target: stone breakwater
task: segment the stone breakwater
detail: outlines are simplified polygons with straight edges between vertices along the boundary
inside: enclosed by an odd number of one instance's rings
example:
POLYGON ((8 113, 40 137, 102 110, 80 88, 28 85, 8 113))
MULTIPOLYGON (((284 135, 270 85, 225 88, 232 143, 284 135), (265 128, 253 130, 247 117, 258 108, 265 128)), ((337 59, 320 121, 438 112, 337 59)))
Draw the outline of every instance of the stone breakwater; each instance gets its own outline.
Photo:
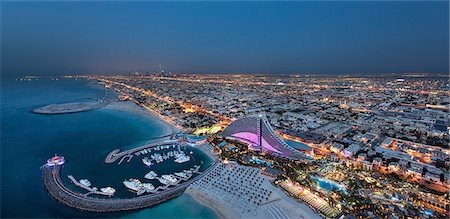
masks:
POLYGON ((133 210, 149 207, 163 202, 178 196, 182 194, 192 182, 195 182, 211 171, 217 163, 217 161, 206 170, 187 182, 170 187, 165 190, 155 194, 144 195, 126 199, 100 198, 89 197, 86 195, 73 191, 65 186, 60 176, 62 166, 55 166, 51 167, 45 165, 41 167, 43 175, 43 183, 50 196, 62 203, 70 207, 85 211, 100 212, 111 212, 133 210))

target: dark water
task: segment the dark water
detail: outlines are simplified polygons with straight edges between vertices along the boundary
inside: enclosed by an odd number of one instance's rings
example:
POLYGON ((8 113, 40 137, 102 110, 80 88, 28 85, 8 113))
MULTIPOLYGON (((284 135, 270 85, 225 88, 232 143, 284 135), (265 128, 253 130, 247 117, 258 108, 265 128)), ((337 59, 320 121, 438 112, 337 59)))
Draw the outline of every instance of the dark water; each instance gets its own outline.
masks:
MULTIPOLYGON (((121 181, 133 177, 144 180, 143 175, 150 170, 144 166, 139 158, 134 158, 130 163, 107 165, 102 162, 109 151, 116 148, 125 149, 146 143, 152 138, 166 134, 162 123, 151 117, 139 113, 140 108, 122 103, 91 111, 71 114, 47 115, 33 114, 28 111, 49 104, 84 100, 88 98, 99 98, 104 96, 105 90, 84 80, 61 79, 57 81, 42 79, 31 81, 18 81, 3 79, 1 90, 1 217, 135 217, 158 218, 218 218, 213 211, 198 203, 188 195, 184 195, 152 208, 122 213, 97 214, 78 211, 64 206, 50 198, 43 187, 39 167, 50 157, 56 153, 65 156, 67 161, 63 171, 63 179, 67 179, 67 174, 71 174, 78 179, 88 178, 94 186, 99 188, 109 186, 116 188, 118 197, 130 197, 134 195, 127 191, 121 181)), ((194 151, 191 161, 182 165, 175 164, 169 160, 154 167, 154 171, 160 174, 187 169, 195 164, 206 164, 210 162, 200 150, 187 148, 194 151)), ((159 185, 155 180, 154 185, 159 185)))

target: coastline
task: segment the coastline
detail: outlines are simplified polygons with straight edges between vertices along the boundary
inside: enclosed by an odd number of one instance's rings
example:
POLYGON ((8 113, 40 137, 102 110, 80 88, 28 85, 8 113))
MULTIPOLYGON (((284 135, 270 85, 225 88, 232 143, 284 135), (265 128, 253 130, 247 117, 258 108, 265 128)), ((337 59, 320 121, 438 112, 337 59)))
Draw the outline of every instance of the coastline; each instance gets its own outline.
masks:
POLYGON ((220 219, 231 219, 240 218, 240 215, 230 209, 226 211, 224 209, 228 208, 227 207, 216 200, 214 199, 209 198, 206 196, 188 187, 189 188, 185 190, 184 194, 186 194, 190 196, 199 203, 212 210, 213 210, 220 219))
POLYGON ((165 134, 169 134, 173 132, 177 132, 182 131, 177 127, 170 123, 164 120, 158 115, 154 112, 145 109, 145 108, 138 104, 132 101, 125 101, 121 102, 113 102, 104 107, 104 109, 115 109, 128 111, 136 113, 142 116, 147 117, 153 119, 159 124, 162 129, 164 129, 163 133, 165 134))
MULTIPOLYGON (((164 133, 169 133, 173 132, 184 131, 175 125, 169 122, 161 115, 155 111, 147 107, 137 103, 133 101, 125 101, 123 102, 114 102, 103 108, 108 109, 116 109, 130 111, 146 117, 150 117, 155 120, 159 123, 161 127, 164 127, 164 133)), ((221 219, 233 218, 237 218, 240 216, 237 214, 233 214, 230 212, 221 210, 221 207, 227 207, 222 205, 218 202, 213 199, 209 199, 205 196, 201 196, 200 194, 194 194, 197 192, 191 191, 189 188, 183 193, 191 197, 199 204, 211 210, 221 219)), ((211 160, 213 162, 218 159, 217 155, 213 154, 208 148, 208 144, 203 144, 193 147, 197 148, 207 155, 211 160)))
POLYGON ((192 146, 200 150, 207 155, 208 155, 208 156, 212 161, 213 162, 217 160, 218 158, 218 156, 211 151, 212 147, 211 145, 207 143, 204 143, 196 146, 192 146))

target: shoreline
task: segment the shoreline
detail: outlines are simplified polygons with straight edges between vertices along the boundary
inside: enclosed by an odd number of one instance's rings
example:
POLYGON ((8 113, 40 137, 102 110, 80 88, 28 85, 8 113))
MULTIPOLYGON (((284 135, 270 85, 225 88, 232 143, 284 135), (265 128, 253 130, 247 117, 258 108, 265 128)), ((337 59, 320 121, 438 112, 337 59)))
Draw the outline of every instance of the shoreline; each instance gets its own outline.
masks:
POLYGON ((229 219, 240 218, 238 214, 233 212, 235 211, 231 209, 228 211, 224 211, 223 209, 227 207, 221 204, 217 201, 213 199, 211 199, 204 195, 198 192, 197 192, 190 188, 187 188, 184 193, 192 197, 193 199, 207 208, 211 209, 220 219, 229 219))
POLYGON ((203 143, 195 146, 189 145, 192 147, 196 148, 200 150, 208 156, 211 160, 213 162, 217 160, 218 160, 218 156, 211 151, 212 147, 209 143, 203 143))
POLYGON ((151 119, 158 123, 158 124, 163 130, 163 135, 181 131, 180 129, 172 124, 167 122, 153 112, 146 110, 145 108, 138 104, 132 101, 124 101, 122 102, 115 102, 111 103, 104 107, 104 109, 112 109, 129 111, 151 119))
MULTIPOLYGON (((134 101, 126 101, 122 102, 114 102, 103 108, 106 109, 113 109, 126 110, 132 112, 137 113, 142 116, 151 118, 157 121, 161 126, 165 127, 164 133, 169 133, 173 132, 184 131, 175 125, 165 120, 164 117, 155 111, 134 101)), ((191 197, 199 204, 212 211, 216 214, 219 219, 238 218, 239 215, 235 214, 232 215, 228 214, 219 208, 223 205, 211 205, 211 201, 219 204, 217 201, 208 199, 206 196, 202 196, 199 194, 194 194, 195 192, 188 188, 182 193, 191 197)), ((210 158, 212 163, 219 158, 209 149, 209 151, 206 147, 210 146, 205 143, 197 146, 189 146, 196 148, 200 150, 204 153, 210 158)))

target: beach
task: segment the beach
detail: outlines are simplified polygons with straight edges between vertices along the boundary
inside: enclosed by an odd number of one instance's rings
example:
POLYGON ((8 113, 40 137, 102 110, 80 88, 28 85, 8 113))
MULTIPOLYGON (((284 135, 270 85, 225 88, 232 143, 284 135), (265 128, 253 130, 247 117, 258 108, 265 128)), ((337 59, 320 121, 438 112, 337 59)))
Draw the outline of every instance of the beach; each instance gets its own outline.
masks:
POLYGON ((318 219, 322 218, 306 205, 298 202, 287 195, 279 188, 275 186, 271 183, 273 178, 261 174, 258 168, 249 167, 236 164, 226 164, 222 163, 201 180, 196 182, 189 187, 185 192, 195 198, 194 199, 211 208, 222 218, 252 218, 256 219, 291 218, 299 218, 318 219))

